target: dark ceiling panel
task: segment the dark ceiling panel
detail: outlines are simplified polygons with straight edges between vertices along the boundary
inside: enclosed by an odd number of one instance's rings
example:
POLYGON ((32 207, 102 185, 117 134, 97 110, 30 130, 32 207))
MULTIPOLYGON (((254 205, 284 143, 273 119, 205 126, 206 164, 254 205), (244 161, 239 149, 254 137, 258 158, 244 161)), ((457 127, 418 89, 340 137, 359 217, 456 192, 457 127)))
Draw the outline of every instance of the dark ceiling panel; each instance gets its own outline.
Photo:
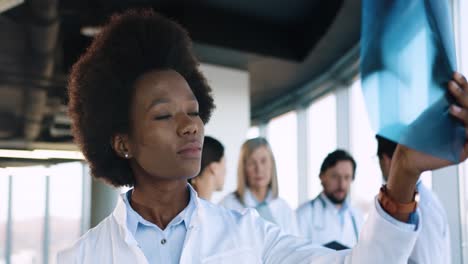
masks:
POLYGON ((251 16, 269 23, 273 25, 286 25, 301 24, 305 18, 306 18, 315 10, 319 10, 319 5, 328 1, 314 0, 310 0, 306 1, 302 0, 291 0, 287 1, 283 0, 258 0, 254 1, 244 0, 239 1, 225 0, 206 0, 205 2, 211 6, 230 10, 243 16, 251 16))
MULTIPOLYGON (((0 44, 0 87, 19 87, 22 93, 16 93, 21 100, 28 98, 29 90, 20 87, 33 87, 47 90, 46 111, 42 121, 44 127, 38 140, 51 141, 70 140, 70 138, 58 139, 44 133, 56 114, 50 106, 51 102, 66 103, 66 79, 71 66, 85 50, 91 42, 92 38, 82 35, 82 28, 88 26, 96 27, 105 23, 111 14, 131 8, 150 7, 182 24, 189 32, 194 41, 194 49, 201 62, 241 69, 249 71, 251 78, 251 106, 256 108, 280 97, 308 78, 307 67, 316 71, 322 67, 312 61, 321 57, 313 54, 316 49, 328 56, 320 47, 321 43, 334 22, 344 3, 357 0, 288 0, 258 0, 254 1, 242 0, 201 0, 197 1, 183 0, 64 0, 58 1, 59 34, 54 54, 49 54, 55 58, 53 76, 35 76, 22 72, 28 52, 37 44, 27 37, 32 28, 30 20, 31 3, 53 4, 56 0, 28 0, 23 4, 0 15, 0 38, 8 40, 0 44), (15 21, 14 28, 4 21, 15 21)), ((319 59, 318 63, 328 61, 319 59)), ((336 43, 329 43, 332 48, 336 43)))
MULTIPOLYGON (((327 91, 317 92, 310 89, 323 89, 317 86, 323 83, 339 83, 343 84, 354 78, 358 72, 360 28, 361 20, 361 0, 346 0, 335 19, 331 25, 322 37, 311 50, 302 63, 293 71, 285 72, 283 82, 279 81, 265 85, 265 79, 261 78, 261 74, 256 74, 251 76, 251 86, 253 90, 265 90, 263 96, 252 97, 252 101, 251 118, 259 120, 266 120, 273 115, 270 111, 273 104, 275 107, 275 114, 280 114, 295 108, 298 102, 304 103, 304 98, 297 98, 298 91, 302 94, 305 86, 311 93, 320 95, 327 91), (340 72, 334 72, 337 65, 340 72), (308 85, 315 82, 316 86, 308 85), (286 100, 284 99, 292 97, 296 98, 286 100), (341 61, 345 59, 346 63, 341 61), (268 93, 265 91, 272 91, 268 93)), ((327 89, 334 88, 330 84, 327 89)), ((262 71, 261 67, 258 71, 262 71)), ((315 99, 313 97, 308 100, 315 99)))
MULTIPOLYGON (((73 52, 83 49, 82 45, 86 44, 86 40, 80 40, 79 28, 86 26, 97 26, 103 24, 112 13, 120 11, 133 7, 151 7, 182 24, 189 32, 194 41, 200 44, 222 47, 244 52, 296 61, 302 61, 316 42, 324 33, 335 17, 336 13, 343 1, 339 0, 321 1, 296 0, 292 3, 284 1, 273 1, 269 4, 265 1, 167 1, 130 1, 126 0, 112 1, 108 0, 94 1, 87 0, 82 2, 68 1, 61 2, 60 10, 63 22, 62 31, 65 39, 70 39, 70 43, 76 43, 74 47, 70 47, 66 51, 73 52)), ((69 55, 74 59, 78 55, 69 55)))

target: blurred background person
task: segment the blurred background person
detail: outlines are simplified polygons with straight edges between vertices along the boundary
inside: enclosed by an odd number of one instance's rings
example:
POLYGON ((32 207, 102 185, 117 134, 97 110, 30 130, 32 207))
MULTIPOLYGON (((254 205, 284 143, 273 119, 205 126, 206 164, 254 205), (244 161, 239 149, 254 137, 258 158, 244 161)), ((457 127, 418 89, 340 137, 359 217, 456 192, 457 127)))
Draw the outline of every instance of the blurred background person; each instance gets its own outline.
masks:
MULTIPOLYGON (((446 213, 441 203, 436 195, 430 190, 419 180, 416 185, 417 192, 419 193, 419 200, 418 204, 423 220, 420 233, 412 252, 408 263, 452 263, 451 258, 450 235, 447 217, 446 213)), ((384 182, 387 182, 393 155, 398 144, 380 135, 376 135, 378 145, 377 154, 379 158, 379 162, 384 182)))
POLYGON ((223 189, 226 172, 226 164, 224 154, 224 147, 221 142, 214 138, 209 136, 205 136, 203 146, 200 173, 195 177, 189 180, 189 181, 197 192, 199 197, 207 200, 211 200, 213 192, 222 190, 223 189))
POLYGON ((351 206, 348 197, 351 185, 355 177, 356 163, 354 159, 350 154, 343 150, 337 150, 328 154, 322 163, 319 176, 324 190, 314 199, 303 204, 296 210, 298 223, 299 233, 315 243, 336 249, 352 248, 358 241, 359 233, 363 223, 363 218, 360 212, 351 206))
POLYGON ((280 226, 287 233, 297 235, 297 226, 294 213, 286 201, 278 197, 278 185, 276 165, 272 150, 268 142, 265 138, 259 137, 247 140, 242 146, 238 166, 238 185, 236 191, 226 196, 220 203, 222 205, 228 208, 240 211, 246 208, 255 208, 263 218, 280 226))

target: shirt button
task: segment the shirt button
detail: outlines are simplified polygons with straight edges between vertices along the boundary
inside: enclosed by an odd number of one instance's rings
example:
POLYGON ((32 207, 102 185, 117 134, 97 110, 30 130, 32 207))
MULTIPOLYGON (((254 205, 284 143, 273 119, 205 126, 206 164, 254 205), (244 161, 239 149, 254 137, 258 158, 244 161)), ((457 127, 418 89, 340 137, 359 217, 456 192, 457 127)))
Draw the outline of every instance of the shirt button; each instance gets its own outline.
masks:
POLYGON ((166 239, 162 239, 161 242, 162 245, 166 244, 167 240, 166 239))

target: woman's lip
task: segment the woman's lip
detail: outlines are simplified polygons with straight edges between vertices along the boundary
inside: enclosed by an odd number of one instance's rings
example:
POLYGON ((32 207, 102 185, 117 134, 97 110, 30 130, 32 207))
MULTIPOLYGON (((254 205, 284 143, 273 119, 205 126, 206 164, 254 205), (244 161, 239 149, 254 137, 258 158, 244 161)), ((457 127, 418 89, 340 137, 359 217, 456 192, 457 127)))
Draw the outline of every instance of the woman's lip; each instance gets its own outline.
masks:
POLYGON ((185 148, 177 152, 177 153, 183 157, 188 158, 200 158, 201 156, 201 148, 193 147, 189 148, 185 148))
POLYGON ((178 154, 185 158, 197 158, 197 159, 201 158, 202 144, 198 141, 195 140, 187 143, 180 148, 177 152, 177 154, 178 154))
POLYGON ((254 181, 262 181, 266 179, 263 177, 256 177, 258 178, 253 178, 254 181))
POLYGON ((192 141, 187 143, 186 144, 179 148, 178 152, 180 152, 190 149, 197 149, 201 150, 202 146, 200 142, 196 141, 192 141))

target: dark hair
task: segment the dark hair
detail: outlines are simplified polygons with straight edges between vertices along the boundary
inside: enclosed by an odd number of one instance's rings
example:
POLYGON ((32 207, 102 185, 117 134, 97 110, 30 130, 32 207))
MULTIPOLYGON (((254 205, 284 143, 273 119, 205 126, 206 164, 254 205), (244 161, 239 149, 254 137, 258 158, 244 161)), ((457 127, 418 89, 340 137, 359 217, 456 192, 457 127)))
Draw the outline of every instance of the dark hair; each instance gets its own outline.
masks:
POLYGON ((382 158, 383 154, 385 154, 390 158, 392 158, 398 144, 397 143, 393 141, 383 137, 379 135, 376 135, 377 142, 378 146, 377 150, 377 154, 379 158, 382 158))
POLYGON ((114 135, 121 133, 131 133, 129 118, 130 107, 134 92, 134 83, 138 77, 151 70, 165 70, 172 69, 184 77, 198 101, 200 116, 204 123, 208 122, 214 106, 210 88, 198 68, 198 63, 192 51, 191 42, 187 32, 178 24, 150 10, 132 10, 119 14, 114 14, 108 23, 94 39, 91 45, 73 66, 70 74, 69 85, 69 114, 71 118, 74 137, 76 142, 80 147, 89 163, 92 175, 97 178, 101 178, 115 186, 134 186, 134 179, 131 169, 127 160, 119 157, 111 147, 111 140, 114 135))
POLYGON ((349 161, 352 163, 353 169, 353 176, 352 178, 354 181, 356 168, 357 167, 356 163, 352 156, 347 152, 343 150, 339 149, 331 153, 329 153, 322 163, 320 170, 320 176, 324 173, 330 168, 334 167, 339 161, 349 161))
POLYGON ((200 172, 201 172, 210 164, 214 162, 218 162, 223 158, 224 154, 224 147, 221 142, 209 136, 205 136, 204 141, 202 153, 201 165, 201 169, 200 172))
MULTIPOLYGON (((209 136, 205 136, 203 145, 201 162, 201 166, 199 176, 207 166, 214 162, 219 162, 224 156, 224 147, 221 142, 220 142, 214 138, 209 136)), ((187 181, 190 183, 192 182, 192 178, 191 178, 187 181)))

